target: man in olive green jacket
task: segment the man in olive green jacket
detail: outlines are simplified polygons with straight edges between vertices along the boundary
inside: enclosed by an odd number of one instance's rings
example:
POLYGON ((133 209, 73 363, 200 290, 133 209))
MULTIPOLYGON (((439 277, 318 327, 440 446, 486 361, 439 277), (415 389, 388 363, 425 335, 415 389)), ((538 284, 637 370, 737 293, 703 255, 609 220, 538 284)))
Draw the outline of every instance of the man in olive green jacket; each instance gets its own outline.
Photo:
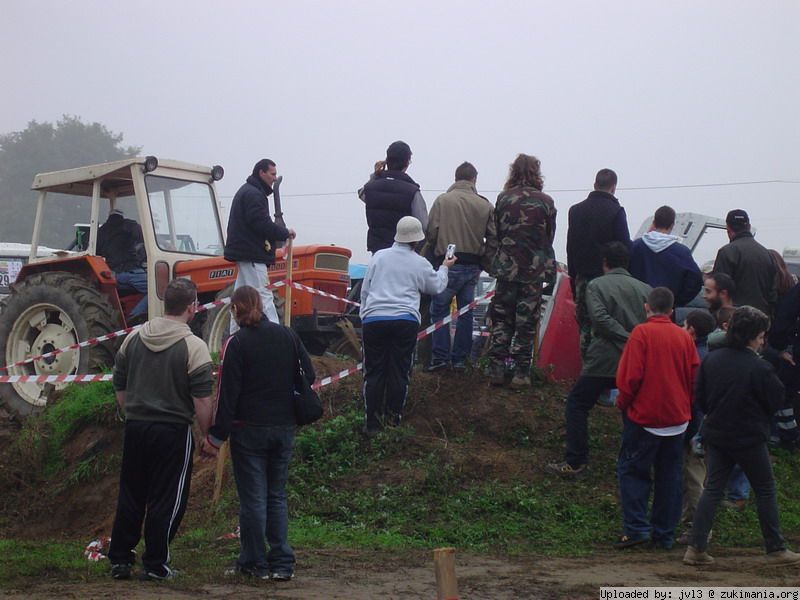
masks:
POLYGON ((566 409, 566 453, 564 462, 547 464, 547 472, 568 477, 576 476, 585 472, 588 455, 588 413, 603 392, 616 387, 615 380, 617 367, 626 341, 635 326, 646 321, 647 317, 644 306, 651 288, 646 284, 632 277, 627 270, 629 255, 628 247, 618 242, 611 242, 603 247, 602 254, 604 275, 589 281, 586 293, 587 305, 592 327, 592 338, 586 353, 581 374, 568 395, 566 409))

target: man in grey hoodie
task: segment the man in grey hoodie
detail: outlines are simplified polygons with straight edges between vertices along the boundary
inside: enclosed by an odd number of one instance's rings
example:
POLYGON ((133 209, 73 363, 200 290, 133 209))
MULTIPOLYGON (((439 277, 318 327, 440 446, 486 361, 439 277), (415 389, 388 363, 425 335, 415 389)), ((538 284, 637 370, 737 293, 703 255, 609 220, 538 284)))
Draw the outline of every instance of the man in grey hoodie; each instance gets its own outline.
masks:
POLYGON ((692 256, 690 249, 679 242, 680 238, 671 233, 674 226, 676 213, 670 206, 662 206, 655 213, 651 229, 642 237, 632 243, 629 268, 630 274, 652 287, 666 287, 673 293, 675 300, 675 307, 685 306, 696 297, 703 285, 702 273, 692 256))
POLYGON ((144 521, 145 550, 142 556, 144 570, 140 578, 144 580, 172 579, 175 573, 169 566, 169 546, 182 520, 189 494, 193 448, 192 425, 195 415, 204 439, 211 423, 212 411, 211 395, 213 382, 211 357, 204 341, 192 334, 188 324, 194 316, 197 305, 197 288, 189 279, 181 278, 169 282, 164 294, 165 316, 153 318, 126 338, 116 356, 113 377, 117 402, 126 419, 119 496, 109 555, 112 578, 129 580, 135 560, 134 550, 140 539, 144 521))

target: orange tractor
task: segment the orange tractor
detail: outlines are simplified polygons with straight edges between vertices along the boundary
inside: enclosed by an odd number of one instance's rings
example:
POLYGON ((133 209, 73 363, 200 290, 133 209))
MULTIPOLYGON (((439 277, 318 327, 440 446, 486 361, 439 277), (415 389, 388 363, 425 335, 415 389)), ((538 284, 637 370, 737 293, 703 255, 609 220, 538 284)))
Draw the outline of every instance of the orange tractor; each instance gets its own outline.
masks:
MULTIPOLYGON (((7 366, 0 375, 56 375, 95 372, 112 364, 117 344, 111 340, 18 365, 14 364, 126 327, 131 310, 143 295, 119 293, 114 274, 96 250, 97 230, 111 210, 118 209, 141 225, 146 256, 149 317, 163 315, 163 295, 168 281, 176 277, 188 277, 197 284, 200 304, 223 298, 231 294, 238 269, 223 258, 224 234, 214 182, 223 177, 222 167, 207 167, 149 156, 36 175, 32 188, 39 193, 29 260, 21 269, 8 297, 3 300, 0 322, 0 363, 7 366), (79 222, 64 220, 64 202, 79 222), (66 248, 42 257, 41 247, 66 248)), ((346 336, 353 343, 352 327, 342 327, 345 304, 300 290, 292 294, 292 324, 311 351, 319 352, 346 336)), ((343 298, 347 295, 350 251, 334 245, 296 246, 293 251, 293 280, 343 298)), ((21 382, 0 384, 0 398, 16 413, 27 414, 43 409, 56 385, 21 382)), ((191 327, 205 339, 212 351, 218 351, 227 332, 230 317, 228 305, 198 314, 191 327)), ((272 282, 285 278, 285 261, 279 259, 269 272, 272 282)), ((286 290, 280 287, 275 304, 281 304, 286 290)))

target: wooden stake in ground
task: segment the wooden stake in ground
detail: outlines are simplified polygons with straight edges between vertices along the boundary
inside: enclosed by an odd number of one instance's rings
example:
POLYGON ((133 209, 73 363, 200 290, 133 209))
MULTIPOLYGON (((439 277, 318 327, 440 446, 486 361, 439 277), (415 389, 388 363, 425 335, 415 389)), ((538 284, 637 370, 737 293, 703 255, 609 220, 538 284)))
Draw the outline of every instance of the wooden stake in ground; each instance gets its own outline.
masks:
POLYGON ((437 600, 458 600, 458 594, 457 581, 455 571, 455 548, 447 547, 449 548, 439 548, 434 550, 434 562, 437 592, 437 600))
MULTIPOLYGON (((284 320, 284 326, 291 327, 292 300, 292 285, 285 285, 284 320)), ((293 274, 293 249, 292 238, 288 238, 284 256, 286 259, 286 280, 291 283, 293 274)))
POLYGON ((229 444, 226 440, 221 446, 218 452, 215 473, 215 480, 212 499, 212 507, 216 507, 220 499, 225 465, 229 448, 229 444))

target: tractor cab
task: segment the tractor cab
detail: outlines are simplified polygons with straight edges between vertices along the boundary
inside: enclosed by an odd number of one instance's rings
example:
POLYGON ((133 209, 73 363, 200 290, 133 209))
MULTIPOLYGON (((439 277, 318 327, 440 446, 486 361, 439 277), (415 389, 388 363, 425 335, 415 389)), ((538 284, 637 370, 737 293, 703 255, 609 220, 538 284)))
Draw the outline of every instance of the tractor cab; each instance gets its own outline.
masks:
MULTIPOLYGON (((32 187, 40 192, 29 261, 21 275, 49 270, 57 263, 59 269, 74 271, 94 278, 126 322, 132 308, 141 299, 141 294, 116 290, 116 279, 104 258, 97 253, 98 230, 102 227, 112 210, 118 210, 141 227, 146 257, 142 265, 147 274, 148 300, 148 316, 163 315, 163 293, 169 280, 176 276, 180 263, 206 258, 223 266, 222 250, 224 246, 219 207, 213 183, 222 177, 222 167, 210 168, 172 160, 160 160, 150 156, 37 175, 32 187), (35 258, 39 244, 64 249, 49 257, 35 258)), ((235 276, 214 281, 211 289, 198 291, 218 291, 234 280, 235 276)))

